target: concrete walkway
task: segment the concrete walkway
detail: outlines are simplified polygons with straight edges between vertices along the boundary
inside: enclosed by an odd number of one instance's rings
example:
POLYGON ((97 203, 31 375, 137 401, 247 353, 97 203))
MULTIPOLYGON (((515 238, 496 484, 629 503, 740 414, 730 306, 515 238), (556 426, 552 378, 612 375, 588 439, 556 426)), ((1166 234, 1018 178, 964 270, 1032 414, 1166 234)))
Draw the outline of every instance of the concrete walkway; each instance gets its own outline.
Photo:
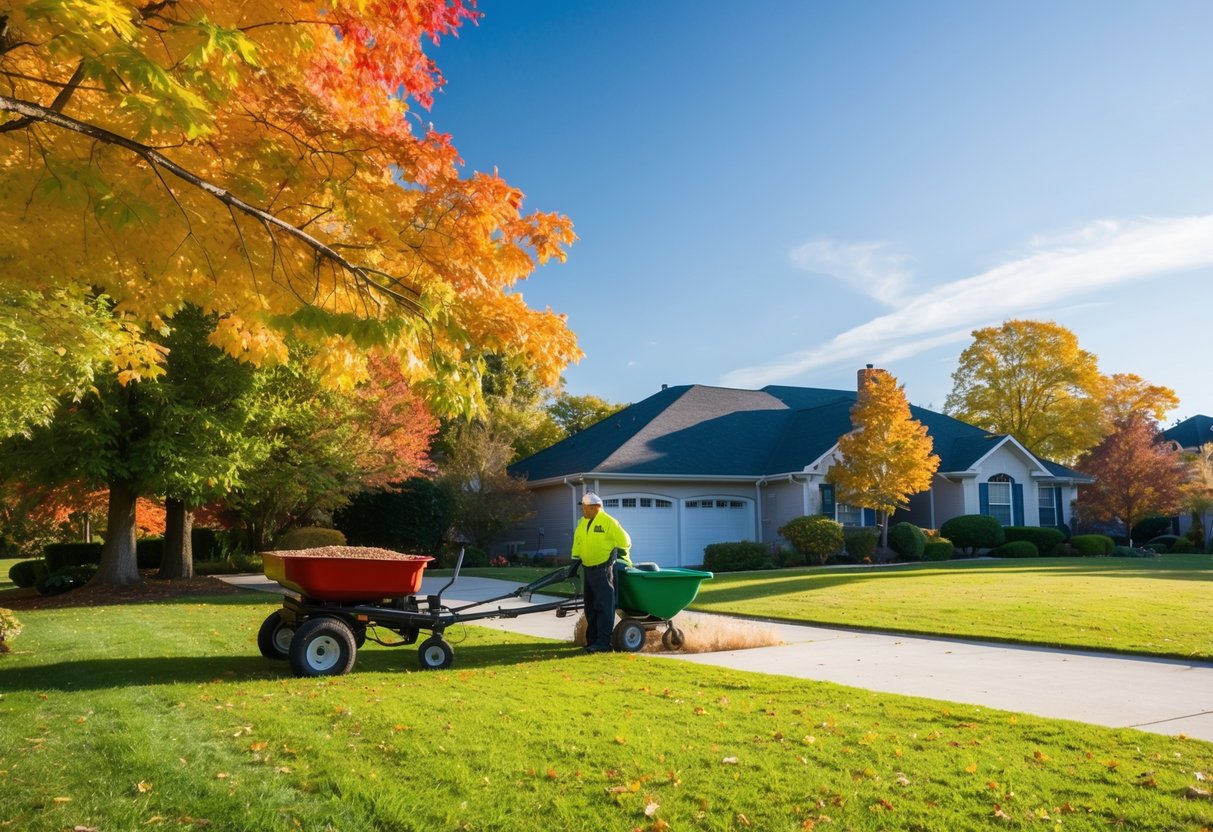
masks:
MULTIPOLYGON (((764 622, 783 640, 784 645, 735 651, 694 654, 653 654, 666 659, 721 666, 741 670, 833 682, 877 691, 931 698, 1114 727, 1130 727, 1161 734, 1186 736, 1213 742, 1213 664, 1032 647, 764 622)), ((575 620, 544 613, 475 622, 480 626, 567 641, 571 640, 575 620)), ((451 607, 503 595, 519 585, 497 580, 462 577, 444 594, 444 601, 451 607)), ((260 575, 226 576, 228 583, 274 593, 282 588, 260 575)), ((421 594, 437 593, 450 579, 424 578, 421 594)), ((497 604, 505 609, 524 605, 518 601, 497 604)), ((532 604, 556 599, 535 595, 532 604)), ((488 605, 475 611, 488 611, 495 607, 488 605)))

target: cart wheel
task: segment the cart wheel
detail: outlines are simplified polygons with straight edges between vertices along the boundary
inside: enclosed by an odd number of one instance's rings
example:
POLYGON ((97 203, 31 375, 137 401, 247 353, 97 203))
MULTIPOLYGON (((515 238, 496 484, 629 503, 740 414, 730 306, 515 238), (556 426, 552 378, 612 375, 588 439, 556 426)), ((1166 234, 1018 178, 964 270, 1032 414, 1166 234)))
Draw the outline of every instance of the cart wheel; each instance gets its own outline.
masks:
POLYGON ((295 632, 294 627, 283 620, 280 611, 275 611, 268 616, 260 627, 257 639, 259 650, 264 657, 277 660, 286 660, 289 656, 290 644, 295 632))
POLYGON ((632 619, 623 619, 615 628, 612 635, 612 640, 615 650, 623 652, 638 652, 644 646, 646 635, 645 628, 638 622, 632 619))
POLYGON ((356 655, 355 639, 351 628, 342 620, 327 616, 307 620, 298 628, 290 645, 289 658, 292 671, 299 677, 339 675, 349 672, 354 666, 356 655))
POLYGON ((450 666, 453 660, 453 649, 449 643, 439 635, 435 634, 423 641, 418 650, 419 663, 421 670, 437 670, 444 669, 450 666))
POLYGON ((677 628, 672 626, 665 630, 662 636, 663 647, 667 650, 672 651, 680 649, 685 643, 684 632, 677 628))

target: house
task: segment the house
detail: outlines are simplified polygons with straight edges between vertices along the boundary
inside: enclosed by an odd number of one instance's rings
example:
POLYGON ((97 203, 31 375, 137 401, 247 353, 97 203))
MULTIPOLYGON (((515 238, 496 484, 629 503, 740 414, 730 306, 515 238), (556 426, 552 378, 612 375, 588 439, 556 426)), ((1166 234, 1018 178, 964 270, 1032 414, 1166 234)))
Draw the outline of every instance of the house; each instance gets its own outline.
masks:
MULTIPOLYGON (((778 529, 793 517, 823 513, 848 526, 876 525, 875 513, 841 503, 824 477, 838 457, 837 440, 852 429, 849 413, 858 395, 853 391, 776 386, 748 390, 693 385, 668 388, 510 467, 510 474, 527 477, 537 514, 512 532, 523 551, 547 548, 568 554, 582 494, 590 489, 603 497, 607 512, 618 518, 633 538, 633 559, 673 566, 701 565, 707 544, 746 540, 781 545, 778 529)), ((926 425, 941 463, 930 489, 912 498, 908 510, 893 515, 891 522, 907 521, 934 529, 953 516, 982 513, 995 516, 1005 525, 1058 525, 1069 521, 1076 484, 1090 481, 1074 470, 1037 458, 1011 436, 997 436, 934 411, 911 407, 912 416, 926 425)))
MULTIPOLYGON (((1197 415, 1184 420, 1161 432, 1162 439, 1170 442, 1176 450, 1192 454, 1200 452, 1203 446, 1213 442, 1213 417, 1197 415)), ((1204 532, 1204 544, 1206 549, 1213 538, 1213 509, 1201 512, 1201 522, 1204 532)), ((1182 513, 1173 521, 1175 530, 1178 534, 1187 535, 1191 529, 1194 521, 1191 512, 1182 513)))

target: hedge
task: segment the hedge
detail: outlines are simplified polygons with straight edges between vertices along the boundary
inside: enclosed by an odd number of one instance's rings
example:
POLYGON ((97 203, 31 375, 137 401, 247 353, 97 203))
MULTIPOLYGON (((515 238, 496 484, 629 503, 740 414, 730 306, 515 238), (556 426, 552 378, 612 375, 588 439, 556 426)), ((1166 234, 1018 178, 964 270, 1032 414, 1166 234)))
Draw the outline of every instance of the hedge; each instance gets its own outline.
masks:
POLYGON ((1130 534, 1131 542, 1150 541, 1162 535, 1168 535, 1172 533, 1173 529, 1172 519, 1168 516, 1156 515, 1151 515, 1140 520, 1133 525, 1130 534))
POLYGON ((952 559, 955 552, 955 548, 951 541, 946 539, 942 538, 928 542, 925 547, 922 558, 925 561, 943 561, 952 559))
POLYGON ((317 527, 302 527, 289 530, 278 539, 275 548, 280 551, 285 551, 346 545, 346 538, 339 530, 317 527))
POLYGON ((432 481, 416 476, 400 484, 392 490, 379 490, 362 492, 353 496, 349 504, 334 515, 334 526, 345 534, 350 545, 382 547, 398 551, 437 554, 453 518, 453 502, 450 494, 432 481))
POLYGON ((1041 527, 1012 526, 1004 528, 1006 542, 1025 541, 1033 543, 1037 549, 1039 554, 1048 555, 1055 554, 1065 538, 1063 532, 1055 527, 1041 527))
POLYGON ((1003 528, 996 518, 985 515, 963 515, 949 519, 940 527, 940 534, 951 541, 957 548, 966 550, 971 553, 980 548, 995 548, 1003 544, 1006 540, 1003 528))
POLYGON ((1027 540, 1013 540, 1005 543, 992 551, 991 555, 997 557, 1017 558, 1040 557, 1040 552, 1036 545, 1027 540))
POLYGON ((774 564, 769 549, 766 544, 754 542, 726 542, 710 544, 704 548, 704 569, 715 572, 728 572, 767 569, 773 568, 774 564))
POLYGON ((73 543, 61 543, 47 544, 43 550, 48 572, 52 572, 71 566, 96 565, 100 564, 103 545, 99 543, 90 543, 77 542, 73 543))
POLYGON ((844 529, 844 547, 847 554, 856 562, 870 561, 875 554, 880 540, 880 530, 873 528, 844 529))
POLYGON ((896 554, 909 560, 921 560, 927 543, 927 538, 924 532, 916 525, 908 522, 899 522, 890 527, 888 533, 888 545, 896 554))
POLYGON ((1094 557, 1110 555, 1115 547, 1115 543, 1110 536, 1099 534, 1074 535, 1070 540, 1070 546, 1076 555, 1086 557, 1094 557))

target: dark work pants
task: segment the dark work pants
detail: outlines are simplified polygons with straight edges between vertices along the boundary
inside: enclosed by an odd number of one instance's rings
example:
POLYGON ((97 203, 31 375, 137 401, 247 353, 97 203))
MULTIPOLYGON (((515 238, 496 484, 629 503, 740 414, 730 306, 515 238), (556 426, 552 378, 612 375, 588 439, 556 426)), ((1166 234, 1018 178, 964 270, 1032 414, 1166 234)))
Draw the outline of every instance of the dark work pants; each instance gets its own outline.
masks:
POLYGON ((585 613, 587 622, 586 637, 586 647, 607 650, 611 649, 611 638, 615 620, 616 598, 614 568, 614 557, 607 562, 593 567, 582 567, 585 613))

